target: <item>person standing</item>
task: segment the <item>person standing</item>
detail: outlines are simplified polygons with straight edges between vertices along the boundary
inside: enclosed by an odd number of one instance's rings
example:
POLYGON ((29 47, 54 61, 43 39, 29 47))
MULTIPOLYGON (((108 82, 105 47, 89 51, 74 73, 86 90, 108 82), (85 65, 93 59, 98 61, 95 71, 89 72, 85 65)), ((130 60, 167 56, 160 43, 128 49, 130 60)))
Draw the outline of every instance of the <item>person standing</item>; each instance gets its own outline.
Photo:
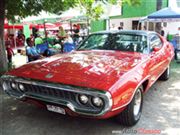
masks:
POLYGON ((119 26, 118 29, 119 30, 123 30, 123 23, 121 21, 119 26))
POLYGON ((7 54, 8 63, 12 63, 12 57, 14 54, 14 53, 10 45, 9 44, 6 48, 7 54))
POLYGON ((164 32, 163 27, 161 27, 161 31, 160 32, 161 36, 165 36, 165 30, 164 32))
POLYGON ((80 35, 79 37, 80 27, 81 26, 74 24, 73 27, 73 40, 76 46, 77 44, 78 46, 79 39, 80 35))

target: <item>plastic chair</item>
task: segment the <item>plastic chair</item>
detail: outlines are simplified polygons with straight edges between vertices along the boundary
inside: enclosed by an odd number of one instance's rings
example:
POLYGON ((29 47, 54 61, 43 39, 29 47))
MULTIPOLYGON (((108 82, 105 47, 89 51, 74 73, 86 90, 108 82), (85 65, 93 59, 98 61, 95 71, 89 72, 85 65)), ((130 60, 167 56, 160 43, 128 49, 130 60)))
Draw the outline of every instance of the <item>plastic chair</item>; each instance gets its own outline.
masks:
POLYGON ((44 54, 44 52, 48 50, 48 42, 46 42, 42 44, 38 44, 37 43, 36 48, 40 54, 44 54))
POLYGON ((73 50, 75 50, 75 44, 69 43, 64 43, 63 47, 63 51, 64 53, 71 52, 73 50))

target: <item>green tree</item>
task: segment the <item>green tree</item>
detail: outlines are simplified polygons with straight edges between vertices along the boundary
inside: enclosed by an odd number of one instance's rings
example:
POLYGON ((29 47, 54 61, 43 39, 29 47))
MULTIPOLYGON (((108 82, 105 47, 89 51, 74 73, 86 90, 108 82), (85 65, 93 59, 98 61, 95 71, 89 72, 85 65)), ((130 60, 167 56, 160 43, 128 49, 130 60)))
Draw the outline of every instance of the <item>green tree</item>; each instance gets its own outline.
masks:
POLYGON ((4 38, 4 25, 5 11, 5 0, 1 0, 0 3, 0 73, 6 71, 7 69, 6 55, 5 51, 4 40, 3 36, 4 38))
POLYGON ((141 0, 0 0, 0 56, 1 54, 0 61, 0 73, 7 71, 7 65, 5 49, 4 42, 4 19, 6 18, 9 20, 13 21, 15 20, 15 16, 19 16, 19 18, 23 18, 27 16, 34 15, 36 15, 43 10, 55 13, 60 13, 65 10, 71 7, 78 6, 85 10, 85 13, 90 20, 93 19, 98 19, 101 15, 104 12, 101 4, 105 4, 108 2, 115 4, 121 4, 126 3, 130 5, 139 5, 141 0))

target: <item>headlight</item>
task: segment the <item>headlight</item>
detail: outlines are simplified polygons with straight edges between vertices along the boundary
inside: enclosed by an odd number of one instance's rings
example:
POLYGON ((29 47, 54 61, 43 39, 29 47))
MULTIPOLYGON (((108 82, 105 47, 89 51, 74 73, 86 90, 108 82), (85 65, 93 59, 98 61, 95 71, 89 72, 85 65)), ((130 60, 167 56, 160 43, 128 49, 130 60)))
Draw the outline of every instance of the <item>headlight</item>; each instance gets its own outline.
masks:
POLYGON ((25 90, 24 85, 23 84, 19 84, 19 89, 24 92, 25 90))
POLYGON ((11 86, 13 89, 16 89, 16 84, 13 82, 12 81, 11 86))
POLYGON ((88 97, 85 95, 79 95, 79 99, 80 103, 85 104, 88 102, 88 97))
POLYGON ((97 107, 100 107, 104 105, 102 104, 104 104, 102 99, 99 97, 93 97, 92 100, 93 105, 97 107))

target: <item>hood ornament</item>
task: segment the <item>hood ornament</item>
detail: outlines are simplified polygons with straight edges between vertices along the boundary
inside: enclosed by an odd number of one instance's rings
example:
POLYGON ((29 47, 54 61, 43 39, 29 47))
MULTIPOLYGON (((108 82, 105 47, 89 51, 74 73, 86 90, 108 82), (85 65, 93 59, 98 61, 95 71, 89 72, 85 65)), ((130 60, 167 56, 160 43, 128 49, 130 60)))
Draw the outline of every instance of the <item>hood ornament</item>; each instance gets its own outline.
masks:
POLYGON ((51 73, 49 73, 44 77, 49 79, 53 77, 55 76, 51 73))

